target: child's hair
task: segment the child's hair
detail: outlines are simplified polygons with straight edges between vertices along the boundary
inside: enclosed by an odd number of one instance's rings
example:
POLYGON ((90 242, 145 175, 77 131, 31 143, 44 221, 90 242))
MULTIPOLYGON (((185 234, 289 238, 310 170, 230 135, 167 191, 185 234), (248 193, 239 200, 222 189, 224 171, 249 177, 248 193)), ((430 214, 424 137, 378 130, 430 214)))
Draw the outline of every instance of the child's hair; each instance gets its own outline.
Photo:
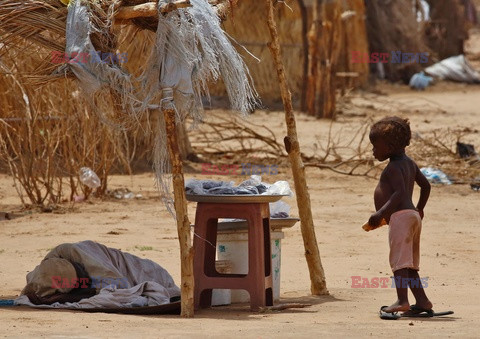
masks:
POLYGON ((403 119, 396 116, 387 117, 380 120, 373 125, 370 132, 370 140, 374 140, 379 137, 383 139, 387 142, 396 150, 403 149, 410 144, 411 132, 408 119, 403 119))

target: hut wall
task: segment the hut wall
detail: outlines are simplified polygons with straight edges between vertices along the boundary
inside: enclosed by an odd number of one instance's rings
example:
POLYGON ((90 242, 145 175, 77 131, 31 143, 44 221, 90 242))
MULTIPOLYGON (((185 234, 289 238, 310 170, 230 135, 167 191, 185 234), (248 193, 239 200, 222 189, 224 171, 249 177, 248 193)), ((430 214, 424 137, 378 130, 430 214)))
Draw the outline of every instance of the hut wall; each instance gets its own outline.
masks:
MULTIPOLYGON (((420 53, 429 51, 423 41, 423 36, 410 0, 399 0, 386 2, 379 0, 373 0, 371 1, 366 1, 367 15, 367 29, 370 48, 370 52, 389 53, 396 51, 415 53, 420 53)), ((406 84, 413 74, 418 72, 423 68, 420 64, 413 62, 408 64, 398 63, 387 63, 383 64, 385 71, 385 76, 388 80, 395 81, 403 80, 406 84)))
MULTIPOLYGON (((243 49, 237 45, 237 49, 242 55, 250 71, 256 89, 265 104, 281 100, 274 64, 267 43, 271 40, 266 22, 266 5, 264 1, 253 0, 239 1, 239 6, 235 9, 232 16, 223 25, 226 32, 258 58, 259 62, 251 56, 243 49)), ((293 100, 297 104, 300 99, 303 73, 302 23, 300 9, 296 1, 288 1, 291 10, 285 5, 277 3, 277 22, 282 51, 283 60, 288 77, 293 100)), ((210 86, 212 96, 225 96, 225 86, 220 82, 210 86)))
POLYGON ((353 16, 343 21, 343 44, 338 63, 337 70, 340 72, 352 72, 359 75, 355 77, 347 78, 348 80, 343 79, 342 81, 351 87, 358 88, 362 88, 367 87, 369 75, 369 63, 352 63, 352 53, 354 52, 362 54, 369 52, 369 45, 365 22, 365 5, 364 0, 347 0, 342 2, 342 12, 351 11, 356 12, 353 16))
MULTIPOLYGON (((237 45, 237 50, 242 54, 251 74, 255 86, 263 102, 267 105, 273 102, 280 102, 281 98, 276 77, 276 73, 267 43, 270 39, 265 17, 266 10, 264 1, 245 0, 240 2, 238 7, 233 11, 233 16, 224 23, 223 27, 229 35, 260 59, 260 63, 251 56, 241 47, 237 45)), ((283 58, 294 105, 299 109, 302 91, 304 54, 302 31, 302 23, 301 10, 298 1, 287 1, 289 8, 281 3, 277 3, 277 23, 283 58)), ((346 36, 342 41, 341 58, 337 71, 342 72, 358 72, 359 77, 347 82, 349 86, 363 87, 367 84, 369 68, 367 64, 351 64, 349 56, 353 50, 366 51, 368 44, 364 22, 365 8, 362 0, 347 0, 341 2, 343 11, 351 10, 361 13, 342 22, 346 36)), ((220 82, 210 86, 211 96, 225 96, 225 86, 220 82)), ((307 10, 307 30, 310 29, 312 17, 313 0, 303 0, 307 10)), ((342 80, 338 86, 344 85, 342 80)))

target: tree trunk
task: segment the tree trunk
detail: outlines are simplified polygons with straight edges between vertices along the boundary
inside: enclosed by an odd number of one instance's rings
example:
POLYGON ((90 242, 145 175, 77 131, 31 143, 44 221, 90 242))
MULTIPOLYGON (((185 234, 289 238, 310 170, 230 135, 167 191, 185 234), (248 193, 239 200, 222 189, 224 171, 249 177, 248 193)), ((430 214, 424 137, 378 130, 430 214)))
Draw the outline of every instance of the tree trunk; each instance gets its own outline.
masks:
POLYGON ((284 140, 286 149, 291 163, 297 200, 297 204, 301 221, 301 230, 304 243, 306 259, 310 275, 311 283, 311 293, 315 295, 324 295, 328 294, 325 277, 316 238, 313 221, 310 198, 307 185, 305 173, 305 167, 301 157, 300 148, 297 136, 295 117, 293 113, 291 96, 281 56, 280 46, 278 36, 274 15, 274 9, 273 0, 266 0, 268 8, 268 24, 272 41, 269 46, 275 64, 280 85, 282 99, 285 110, 285 116, 287 128, 287 135, 284 140))
POLYGON ((176 115, 173 106, 173 100, 165 102, 165 98, 172 97, 171 91, 163 90, 162 113, 164 117, 167 137, 167 142, 172 170, 174 194, 174 205, 176 214, 177 228, 180 246, 181 262, 181 317, 193 317, 194 313, 194 287, 193 264, 193 250, 190 231, 190 223, 188 218, 187 203, 185 195, 185 188, 182 163, 179 151, 175 117, 176 115))

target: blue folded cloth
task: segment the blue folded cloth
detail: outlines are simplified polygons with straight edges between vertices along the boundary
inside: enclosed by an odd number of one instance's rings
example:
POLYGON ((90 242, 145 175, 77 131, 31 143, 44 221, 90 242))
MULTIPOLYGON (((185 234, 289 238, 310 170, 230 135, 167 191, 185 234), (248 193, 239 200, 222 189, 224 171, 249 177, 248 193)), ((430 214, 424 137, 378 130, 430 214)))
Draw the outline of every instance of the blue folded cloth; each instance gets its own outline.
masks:
POLYGON ((14 305, 14 300, 12 299, 6 299, 4 300, 0 300, 0 307, 9 306, 14 306, 15 304, 14 305))
POLYGON ((424 74, 425 73, 421 72, 413 75, 411 79, 410 78, 409 86, 418 90, 423 90, 430 85, 430 84, 433 80, 433 78, 424 74))

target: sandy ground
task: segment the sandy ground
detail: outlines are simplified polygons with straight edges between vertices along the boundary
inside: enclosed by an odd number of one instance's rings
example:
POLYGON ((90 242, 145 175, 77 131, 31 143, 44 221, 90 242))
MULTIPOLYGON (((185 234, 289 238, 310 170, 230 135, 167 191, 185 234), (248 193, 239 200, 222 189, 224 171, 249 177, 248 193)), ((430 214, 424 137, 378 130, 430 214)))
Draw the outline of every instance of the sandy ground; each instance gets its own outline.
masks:
MULTIPOLYGON (((330 296, 310 297, 310 285, 299 224, 287 230, 282 245, 281 302, 303 302, 312 304, 311 308, 267 313, 251 313, 246 305, 227 306, 198 311, 193 319, 185 319, 175 316, 141 316, 85 313, 66 311, 47 311, 13 307, 0 309, 0 334, 6 337, 75 337, 79 338, 154 337, 308 337, 324 335, 329 337, 394 335, 476 337, 480 328, 479 286, 480 282, 480 232, 478 212, 480 196, 466 185, 434 186, 427 208, 422 235, 421 277, 428 277, 427 293, 437 311, 454 310, 455 316, 441 319, 385 321, 378 319, 378 307, 395 301, 395 290, 391 288, 352 288, 352 275, 364 278, 390 277, 386 227, 366 234, 360 227, 373 211, 372 193, 376 183, 373 179, 335 174, 327 170, 308 168, 307 173, 318 242, 330 292, 330 296)), ((12 220, 0 221, 0 294, 4 299, 18 295, 25 282, 25 277, 51 248, 61 243, 90 239, 154 260, 166 268, 178 283, 180 279, 179 251, 175 224, 160 202, 153 186, 153 175, 149 173, 133 176, 112 176, 109 188, 127 187, 145 198, 137 200, 103 201, 77 204, 65 213, 38 214, 34 212, 12 220)), ((445 127, 479 127, 480 87, 446 84, 439 84, 424 92, 413 92, 402 86, 380 85, 379 89, 388 94, 379 97, 357 96, 351 100, 357 103, 359 115, 340 115, 335 128, 363 123, 367 118, 378 118, 389 112, 410 117, 413 130, 422 132, 445 127)), ((297 121, 301 144, 306 152, 324 137, 330 123, 299 115, 297 121)), ((0 175, 0 211, 18 210, 19 202, 9 176, 0 175)), ((285 131, 282 112, 258 112, 251 117, 257 123, 269 123, 280 139, 285 131)), ((292 177, 287 168, 282 168, 279 175, 263 177, 265 181, 288 180, 293 187, 292 177)), ((292 215, 298 215, 294 198, 287 200, 292 206, 292 215)), ((194 218, 195 203, 189 203, 190 221, 194 218)), ((188 173, 187 177, 206 178, 200 174, 188 173)), ((480 149, 478 132, 473 140, 480 149)), ((238 182, 246 177, 231 177, 238 182)))
MULTIPOLYGON (((436 319, 385 321, 379 319, 377 313, 380 306, 393 303, 396 291, 392 288, 352 288, 352 275, 368 279, 391 277, 388 261, 387 227, 368 233, 361 230, 361 225, 373 211, 373 190, 376 184, 374 179, 341 175, 327 170, 308 168, 307 173, 316 232, 330 295, 318 297, 311 296, 309 277, 299 224, 285 231, 285 238, 282 242, 281 303, 298 302, 313 304, 310 308, 266 313, 251 313, 247 305, 222 306, 196 312, 194 319, 183 319, 177 316, 141 316, 38 310, 16 307, 0 308, 0 335, 7 337, 97 338, 140 337, 245 337, 252 338, 275 337, 314 337, 425 336, 478 338, 480 327, 480 264, 480 224, 479 211, 480 193, 472 191, 468 185, 434 186, 426 210, 422 236, 420 277, 428 278, 427 294, 438 311, 455 310, 455 316, 436 319)), ((0 220, 0 294, 1 298, 13 298, 19 294, 25 283, 25 275, 37 265, 49 250, 61 243, 90 239, 156 261, 168 270, 178 284, 180 280, 179 247, 175 223, 161 203, 153 186, 153 173, 130 176, 112 176, 109 183, 110 189, 126 187, 143 195, 143 199, 95 201, 77 204, 62 213, 27 213, 12 220, 0 220)), ((363 94, 351 96, 350 103, 332 127, 333 131, 354 131, 365 122, 391 114, 410 117, 413 132, 421 134, 440 129, 446 133, 446 128, 469 128, 478 130, 463 141, 473 143, 480 149, 480 86, 440 83, 422 92, 414 92, 403 86, 379 84, 378 89, 383 95, 363 94)), ((326 143, 330 123, 298 114, 297 121, 302 151, 312 155, 316 144, 326 143)), ((20 203, 10 177, 0 174, 0 212, 20 210, 20 203)), ((258 112, 251 116, 252 121, 270 126, 280 142, 285 134, 283 112, 258 112)), ((278 175, 264 176, 264 181, 287 180, 293 187, 293 180, 288 168, 281 168, 278 175)), ((285 199, 292 207, 291 215, 298 215, 295 199, 285 199)), ((186 174, 187 178, 213 178, 196 172, 186 174)), ((190 221, 194 221, 195 203, 189 203, 190 221)), ((228 177, 238 183, 247 177, 228 177)), ((425 166, 424 159, 415 159, 425 166)))

